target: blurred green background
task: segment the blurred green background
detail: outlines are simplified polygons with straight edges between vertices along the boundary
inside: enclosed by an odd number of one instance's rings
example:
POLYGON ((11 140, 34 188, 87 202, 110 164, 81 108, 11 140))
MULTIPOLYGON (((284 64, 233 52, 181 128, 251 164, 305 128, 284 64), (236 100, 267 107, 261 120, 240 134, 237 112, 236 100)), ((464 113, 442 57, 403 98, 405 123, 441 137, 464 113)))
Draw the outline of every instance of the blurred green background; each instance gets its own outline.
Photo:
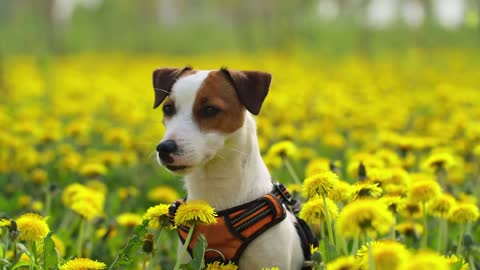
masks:
POLYGON ((159 53, 181 55, 227 52, 254 52, 296 50, 335 55, 353 51, 372 52, 387 50, 404 50, 410 48, 448 48, 475 49, 480 47, 479 13, 480 0, 306 0, 302 1, 282 0, 234 0, 230 1, 214 0, 202 1, 188 0, 0 0, 0 54, 67 54, 92 51, 111 52, 159 53))

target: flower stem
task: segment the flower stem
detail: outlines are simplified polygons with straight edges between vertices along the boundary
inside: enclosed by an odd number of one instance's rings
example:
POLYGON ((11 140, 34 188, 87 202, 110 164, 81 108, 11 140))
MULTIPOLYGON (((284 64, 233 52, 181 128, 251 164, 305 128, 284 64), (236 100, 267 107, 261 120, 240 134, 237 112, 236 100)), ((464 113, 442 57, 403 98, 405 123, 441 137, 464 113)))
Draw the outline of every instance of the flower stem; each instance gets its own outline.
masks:
POLYGON ((161 241, 162 232, 165 230, 161 229, 157 236, 156 240, 154 244, 152 253, 150 257, 150 261, 147 267, 147 270, 149 270, 153 269, 155 263, 154 262, 156 253, 156 249, 157 251, 161 241))
POLYGON ((359 242, 359 236, 356 236, 354 239, 354 241, 352 247, 351 255, 355 255, 356 251, 358 250, 359 242))
POLYGON ((35 268, 37 264, 37 245, 36 240, 33 240, 32 243, 32 249, 31 253, 32 251, 33 260, 31 260, 30 268, 32 269, 36 269, 35 268))
POLYGON ((299 177, 296 173, 287 157, 284 157, 283 160, 286 167, 288 171, 294 180, 296 184, 301 184, 302 182, 299 177))
POLYGON ((77 242, 77 257, 82 257, 83 246, 84 230, 85 224, 85 220, 82 218, 79 225, 79 232, 77 242))
POLYGON ((332 224, 329 213, 327 203, 325 194, 323 194, 322 197, 325 210, 325 215, 327 226, 328 238, 329 242, 333 245, 335 245, 335 242, 333 233, 332 224))
POLYGON ((45 192, 45 214, 46 216, 50 216, 51 212, 51 193, 48 187, 45 192))
POLYGON ((423 205, 423 218, 424 224, 423 235, 421 243, 421 248, 427 248, 428 242, 428 218, 426 210, 426 202, 424 202, 423 205))
POLYGON ((390 236, 391 240, 394 240, 395 242, 396 238, 395 232, 396 222, 396 217, 397 216, 393 215, 393 221, 394 221, 392 226, 390 230, 390 236))
POLYGON ((195 224, 193 224, 190 228, 186 239, 179 257, 178 258, 174 268, 174 270, 178 270, 184 257, 187 252, 187 249, 191 240, 195 228, 195 224))
POLYGON ((365 230, 364 235, 365 233, 365 238, 366 244, 368 247, 368 256, 369 266, 369 270, 375 270, 375 265, 373 255, 372 245, 371 245, 369 237, 367 232, 365 230))
POLYGON ((458 238, 456 254, 457 256, 461 256, 461 254, 463 250, 463 241, 464 229, 465 225, 461 224, 460 226, 458 238))
POLYGON ((438 241, 437 250, 439 253, 443 253, 445 249, 445 247, 447 243, 446 234, 447 236, 447 226, 448 224, 446 219, 442 218, 441 218, 439 222, 438 237, 438 241))

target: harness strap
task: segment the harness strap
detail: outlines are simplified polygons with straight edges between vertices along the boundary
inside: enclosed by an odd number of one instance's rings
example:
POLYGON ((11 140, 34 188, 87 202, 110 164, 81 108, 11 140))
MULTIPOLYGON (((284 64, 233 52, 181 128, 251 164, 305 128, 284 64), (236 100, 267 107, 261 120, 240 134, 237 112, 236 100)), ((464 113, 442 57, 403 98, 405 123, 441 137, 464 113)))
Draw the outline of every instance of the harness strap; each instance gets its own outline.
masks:
MULTIPOLYGON (((233 262, 237 264, 242 254, 251 241, 255 239, 264 232, 285 219, 287 214, 286 207, 295 214, 300 211, 300 203, 296 200, 294 200, 284 185, 279 183, 273 183, 274 187, 272 191, 260 198, 242 205, 217 212, 217 223, 212 225, 196 225, 194 234, 188 247, 188 251, 192 255, 193 247, 195 246, 199 233, 204 234, 207 239, 208 244, 208 248, 205 254, 205 260, 208 262, 214 261, 233 262)), ((318 246, 318 242, 311 232, 308 226, 304 221, 297 217, 296 229, 301 241, 303 253, 306 260, 311 260, 310 245, 318 246)), ((176 209, 187 199, 175 201, 169 208, 169 216, 170 222, 175 225, 174 220, 176 209)), ((189 230, 189 226, 178 226, 178 233, 183 244, 184 244, 189 230)))

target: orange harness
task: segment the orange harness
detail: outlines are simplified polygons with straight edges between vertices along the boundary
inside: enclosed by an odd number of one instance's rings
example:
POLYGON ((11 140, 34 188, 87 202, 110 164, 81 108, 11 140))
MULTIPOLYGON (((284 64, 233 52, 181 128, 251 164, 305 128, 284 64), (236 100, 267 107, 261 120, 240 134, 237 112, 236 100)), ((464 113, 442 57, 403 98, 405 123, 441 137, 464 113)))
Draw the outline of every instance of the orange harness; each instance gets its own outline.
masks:
MULTIPOLYGON (((286 207, 295 203, 287 189, 281 184, 274 183, 274 187, 273 191, 253 201, 231 208, 218 212, 217 223, 212 225, 197 225, 190 243, 187 249, 191 255, 199 234, 200 233, 204 235, 208 244, 204 257, 207 262, 215 261, 230 262, 238 263, 240 257, 248 245, 256 238, 264 232, 286 218, 286 207)), ((299 222, 296 224, 296 228, 302 242, 302 247, 305 259, 311 260, 310 245, 318 246, 318 242, 313 236, 303 220, 297 218, 299 222)), ((169 210, 170 220, 173 222, 176 210, 185 200, 178 200, 172 204, 169 210)), ((182 243, 185 243, 188 232, 190 228, 186 226, 178 226, 178 232, 182 243)))

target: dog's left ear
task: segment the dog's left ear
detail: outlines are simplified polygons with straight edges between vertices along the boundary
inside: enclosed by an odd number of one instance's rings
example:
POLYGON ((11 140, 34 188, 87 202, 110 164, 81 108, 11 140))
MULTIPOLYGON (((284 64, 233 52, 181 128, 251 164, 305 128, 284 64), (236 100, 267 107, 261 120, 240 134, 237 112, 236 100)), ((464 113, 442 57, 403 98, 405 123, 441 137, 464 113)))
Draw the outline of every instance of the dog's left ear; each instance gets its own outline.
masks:
POLYGON ((193 69, 189 66, 187 66, 182 69, 174 68, 160 68, 156 69, 153 73, 153 84, 155 95, 155 99, 153 109, 157 108, 170 93, 173 85, 181 74, 185 71, 193 69))
POLYGON ((240 101, 246 108, 250 112, 255 115, 259 114, 261 107, 266 96, 267 96, 272 77, 269 73, 257 71, 241 71, 227 70, 226 68, 222 68, 221 71, 226 77, 228 81, 232 84, 238 96, 240 101))

